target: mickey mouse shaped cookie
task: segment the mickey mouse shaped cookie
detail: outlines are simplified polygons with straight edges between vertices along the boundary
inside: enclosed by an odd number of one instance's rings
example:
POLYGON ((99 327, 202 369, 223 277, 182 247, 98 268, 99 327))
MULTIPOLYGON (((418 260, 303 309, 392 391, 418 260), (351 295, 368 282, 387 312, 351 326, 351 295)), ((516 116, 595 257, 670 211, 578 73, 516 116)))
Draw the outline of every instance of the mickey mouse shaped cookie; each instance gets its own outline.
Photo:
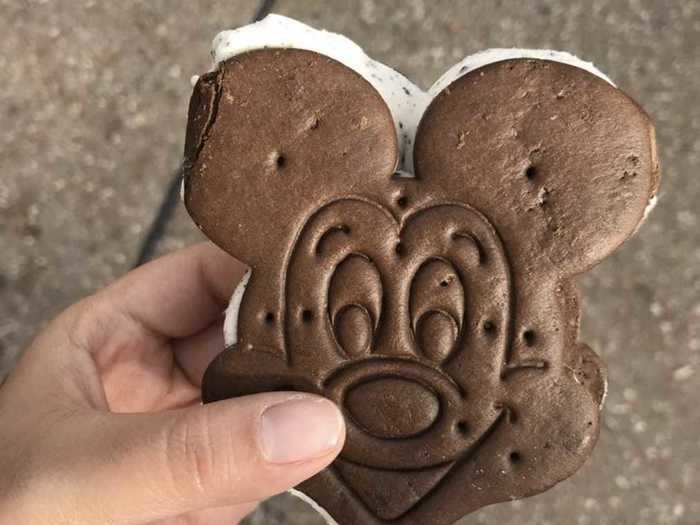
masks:
POLYGON ((248 264, 251 270, 233 297, 226 318, 227 349, 208 368, 203 383, 204 402, 272 390, 296 390, 322 394, 339 404, 346 418, 347 438, 344 450, 331 466, 298 488, 338 524, 447 525, 482 506, 538 494, 574 473, 591 453, 597 438, 606 383, 604 367, 594 352, 577 340, 580 306, 573 279, 609 255, 637 229, 657 191, 658 173, 653 127, 644 111, 593 67, 563 53, 496 50, 465 59, 426 93, 395 72, 369 58, 346 39, 274 15, 260 23, 220 35, 215 42, 216 69, 198 79, 191 101, 187 131, 184 191, 185 205, 199 228, 217 245, 248 264))

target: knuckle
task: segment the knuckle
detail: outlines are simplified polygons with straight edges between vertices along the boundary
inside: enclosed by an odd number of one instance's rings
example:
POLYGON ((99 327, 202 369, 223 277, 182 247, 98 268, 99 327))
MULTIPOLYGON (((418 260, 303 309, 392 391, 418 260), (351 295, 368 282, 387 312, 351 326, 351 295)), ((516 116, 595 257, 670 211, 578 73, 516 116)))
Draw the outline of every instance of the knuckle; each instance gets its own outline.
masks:
POLYGON ((69 340, 74 347, 88 350, 97 346, 102 342, 101 340, 105 335, 105 308, 104 304, 96 295, 92 295, 85 298, 71 306, 60 315, 52 323, 63 326, 66 334, 69 340))
POLYGON ((197 493, 205 494, 209 493, 220 484, 221 480, 220 470, 217 465, 216 450, 213 440, 211 423, 205 411, 197 411, 193 413, 188 413, 176 419, 169 430, 166 437, 166 460, 175 487, 187 487, 187 490, 193 490, 197 493))

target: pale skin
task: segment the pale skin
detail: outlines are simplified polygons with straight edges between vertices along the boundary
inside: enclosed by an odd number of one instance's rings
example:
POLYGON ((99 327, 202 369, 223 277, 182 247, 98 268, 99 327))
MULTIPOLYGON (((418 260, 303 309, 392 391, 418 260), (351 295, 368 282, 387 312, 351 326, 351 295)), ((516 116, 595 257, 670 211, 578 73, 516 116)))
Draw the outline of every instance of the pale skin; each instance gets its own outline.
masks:
POLYGON ((259 501, 290 488, 324 468, 337 456, 346 436, 342 417, 333 403, 308 394, 277 392, 201 405, 200 386, 206 366, 223 347, 222 313, 234 288, 245 271, 245 266, 207 242, 175 253, 141 267, 106 288, 68 308, 37 336, 0 390, 0 523, 95 525, 185 524, 233 525, 251 512, 259 501))

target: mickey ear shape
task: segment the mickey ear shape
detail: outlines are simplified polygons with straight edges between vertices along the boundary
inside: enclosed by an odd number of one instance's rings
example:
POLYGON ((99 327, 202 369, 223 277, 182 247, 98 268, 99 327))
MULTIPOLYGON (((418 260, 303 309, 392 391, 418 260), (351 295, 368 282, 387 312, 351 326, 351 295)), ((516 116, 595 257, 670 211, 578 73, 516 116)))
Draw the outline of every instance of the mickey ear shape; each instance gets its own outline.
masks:
POLYGON ((323 55, 299 49, 261 49, 240 54, 220 64, 218 70, 200 78, 191 97, 185 152, 185 204, 191 216, 208 237, 225 250, 244 259, 249 265, 256 266, 271 258, 277 260, 309 213, 330 198, 349 193, 378 192, 389 184, 397 161, 396 135, 390 111, 376 90, 353 70, 323 55))
POLYGON ((607 256, 636 230, 652 197, 656 194, 659 177, 653 126, 644 111, 624 93, 597 76, 570 65, 543 60, 515 59, 492 64, 468 73, 443 90, 428 108, 420 124, 415 147, 416 174, 418 178, 477 208, 492 221, 503 238, 512 258, 530 261, 532 271, 545 270, 553 265, 561 275, 570 275, 587 269, 607 256))

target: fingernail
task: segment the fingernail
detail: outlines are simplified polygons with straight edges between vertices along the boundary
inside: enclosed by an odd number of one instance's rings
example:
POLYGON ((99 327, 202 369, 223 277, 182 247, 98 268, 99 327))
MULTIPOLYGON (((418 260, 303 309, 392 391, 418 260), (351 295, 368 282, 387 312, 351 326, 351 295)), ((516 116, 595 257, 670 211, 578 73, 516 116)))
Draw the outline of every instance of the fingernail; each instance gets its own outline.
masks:
POLYGON ((324 455, 337 446, 341 439, 345 427, 341 414, 334 404, 326 399, 314 397, 300 397, 269 407, 262 413, 260 433, 262 451, 268 462, 275 463, 287 463, 308 460, 324 455))

